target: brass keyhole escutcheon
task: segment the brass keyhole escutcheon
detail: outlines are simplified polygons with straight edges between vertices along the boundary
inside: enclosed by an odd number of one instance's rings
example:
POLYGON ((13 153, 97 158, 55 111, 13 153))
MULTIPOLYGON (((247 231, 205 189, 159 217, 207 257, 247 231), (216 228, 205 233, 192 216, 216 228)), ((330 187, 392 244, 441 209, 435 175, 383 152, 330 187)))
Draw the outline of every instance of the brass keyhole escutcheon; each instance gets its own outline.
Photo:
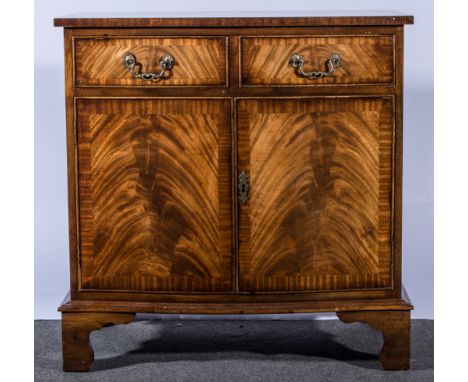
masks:
POLYGON ((249 190, 248 177, 244 170, 242 171, 238 178, 238 197, 240 201, 243 205, 247 203, 249 190))

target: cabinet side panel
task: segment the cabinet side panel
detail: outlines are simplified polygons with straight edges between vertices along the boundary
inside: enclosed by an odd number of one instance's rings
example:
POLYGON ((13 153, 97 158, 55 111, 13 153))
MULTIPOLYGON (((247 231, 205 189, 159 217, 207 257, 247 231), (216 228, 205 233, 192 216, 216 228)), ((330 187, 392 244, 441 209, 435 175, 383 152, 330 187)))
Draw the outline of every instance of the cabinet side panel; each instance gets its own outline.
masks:
POLYGON ((72 299, 76 298, 79 287, 79 255, 77 243, 78 243, 78 226, 77 222, 78 216, 76 174, 77 168, 76 147, 75 110, 73 87, 73 57, 72 30, 64 29, 64 46, 65 88, 66 124, 67 150, 67 165, 68 187, 68 202, 69 224, 70 280, 70 295, 72 299))
POLYGON ((394 157, 395 155, 394 168, 394 214, 393 218, 394 224, 394 229, 393 233, 394 239, 394 264, 393 269, 394 289, 396 298, 402 297, 402 227, 402 205, 403 183, 403 93, 404 85, 403 81, 404 55, 404 27, 399 27, 395 36, 396 44, 396 66, 395 113, 395 124, 394 128, 395 132, 394 157))

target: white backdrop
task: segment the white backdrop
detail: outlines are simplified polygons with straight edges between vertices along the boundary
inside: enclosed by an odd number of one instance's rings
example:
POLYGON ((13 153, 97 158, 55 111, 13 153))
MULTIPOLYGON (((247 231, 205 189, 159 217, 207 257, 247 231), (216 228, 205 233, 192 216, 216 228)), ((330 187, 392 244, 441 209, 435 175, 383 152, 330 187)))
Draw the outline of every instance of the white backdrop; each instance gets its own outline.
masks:
POLYGON ((114 0, 41 0, 36 0, 35 9, 35 319, 60 318, 56 310, 69 288, 67 197, 63 52, 63 29, 53 27, 53 18, 79 12, 146 12, 169 11, 186 12, 189 17, 191 11, 291 11, 395 10, 415 16, 415 24, 405 27, 404 168, 403 219, 403 281, 415 306, 412 318, 433 318, 433 143, 433 2, 421 0, 358 0, 352 1, 336 0, 332 2, 301 0, 289 2, 270 0, 238 0, 234 2, 224 3, 218 0, 179 0, 166 3, 147 0, 132 1, 114 0))

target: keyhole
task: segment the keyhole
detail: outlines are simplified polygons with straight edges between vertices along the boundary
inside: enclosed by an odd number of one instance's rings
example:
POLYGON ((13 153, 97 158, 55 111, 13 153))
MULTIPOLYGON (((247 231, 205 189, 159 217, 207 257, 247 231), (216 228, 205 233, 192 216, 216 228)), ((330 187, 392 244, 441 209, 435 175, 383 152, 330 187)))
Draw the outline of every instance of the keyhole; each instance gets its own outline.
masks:
POLYGON ((243 193, 246 192, 245 187, 244 183, 243 185, 242 183, 242 191, 243 193))

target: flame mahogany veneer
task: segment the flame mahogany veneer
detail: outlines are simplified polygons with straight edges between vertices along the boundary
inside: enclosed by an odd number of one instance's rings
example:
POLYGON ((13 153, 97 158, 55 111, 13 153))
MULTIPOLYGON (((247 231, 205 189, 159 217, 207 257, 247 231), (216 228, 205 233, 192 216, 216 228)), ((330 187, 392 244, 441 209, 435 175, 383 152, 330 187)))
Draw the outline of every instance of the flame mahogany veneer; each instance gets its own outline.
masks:
POLYGON ((401 283, 403 25, 414 22, 411 16, 310 16, 297 17, 139 18, 75 17, 56 19, 54 25, 64 27, 69 196, 70 292, 61 306, 64 371, 88 371, 93 361, 89 333, 108 325, 130 323, 136 313, 221 314, 335 312, 343 322, 362 321, 382 331, 385 342, 379 357, 385 369, 406 369, 410 366, 410 304, 401 283), (297 52, 303 61, 302 69, 291 65, 290 58, 297 52), (305 78, 300 72, 315 72, 316 79, 305 78), (338 64, 327 61, 338 53, 338 64), (129 52, 135 61, 123 61, 129 52))

